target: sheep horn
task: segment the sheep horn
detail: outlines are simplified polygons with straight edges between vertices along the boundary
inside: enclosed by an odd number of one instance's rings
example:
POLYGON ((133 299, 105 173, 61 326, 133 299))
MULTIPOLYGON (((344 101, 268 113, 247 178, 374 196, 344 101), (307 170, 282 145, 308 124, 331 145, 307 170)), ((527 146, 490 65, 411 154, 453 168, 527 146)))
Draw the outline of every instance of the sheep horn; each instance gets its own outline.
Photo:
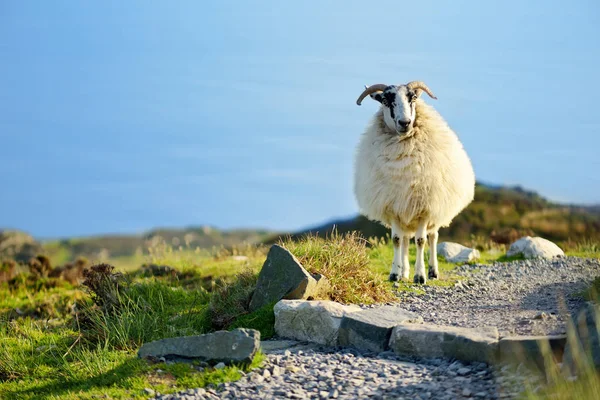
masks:
POLYGON ((424 82, 420 81, 414 81, 410 82, 406 85, 409 89, 417 91, 417 95, 421 95, 420 94, 419 90, 425 91, 432 99, 437 99, 437 98, 431 91, 424 82))
POLYGON ((365 86, 365 89, 361 94, 357 100, 356 103, 360 106, 362 101, 366 96, 378 91, 383 91, 389 85, 381 84, 376 84, 369 86, 370 87, 365 86))

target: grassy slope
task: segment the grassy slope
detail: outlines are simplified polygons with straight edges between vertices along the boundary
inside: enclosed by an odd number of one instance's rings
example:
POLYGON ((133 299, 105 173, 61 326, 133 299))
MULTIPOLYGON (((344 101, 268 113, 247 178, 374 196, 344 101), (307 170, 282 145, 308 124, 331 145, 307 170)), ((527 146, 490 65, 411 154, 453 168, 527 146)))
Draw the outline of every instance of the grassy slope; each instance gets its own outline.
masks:
MULTIPOLYGON (((600 208, 564 205, 551 202, 533 192, 516 187, 495 187, 478 183, 474 201, 456 217, 450 227, 440 231, 441 239, 456 241, 486 249, 491 243, 508 244, 524 235, 538 235, 558 243, 564 248, 570 248, 585 240, 600 242, 600 208)), ((185 249, 208 249, 218 246, 232 247, 245 243, 275 243, 281 238, 279 234, 262 230, 242 230, 224 231, 207 227, 192 227, 179 229, 157 229, 141 235, 112 235, 68 239, 44 243, 45 250, 55 263, 63 263, 81 256, 94 260, 99 260, 108 255, 110 259, 133 268, 140 264, 149 249, 162 241, 176 248, 181 246, 185 249)), ((386 237, 390 231, 379 224, 360 217, 332 222, 292 235, 298 237, 308 232, 317 232, 322 236, 331 233, 334 225, 340 233, 359 231, 365 237, 386 237)))
MULTIPOLYGON (((441 239, 461 242, 473 246, 487 247, 490 241, 500 244, 509 244, 523 235, 537 235, 559 243, 567 249, 580 242, 590 240, 596 243, 600 242, 600 209, 596 207, 586 207, 563 205, 551 202, 536 193, 517 187, 494 187, 477 183, 474 201, 456 217, 450 227, 440 230, 441 239)), ((324 235, 335 227, 341 233, 359 230, 366 237, 385 237, 390 231, 379 224, 368 220, 363 216, 336 221, 301 232, 297 235, 314 232, 324 235)))
MULTIPOLYGON (((91 398, 106 393, 113 398, 143 397, 146 387, 165 393, 185 388, 198 387, 238 378, 240 369, 233 367, 219 372, 209 368, 202 372, 187 364, 152 364, 136 358, 136 350, 141 343, 160 338, 202 333, 221 328, 249 327, 261 330, 263 337, 273 335, 273 320, 272 305, 251 314, 247 312, 247 298, 265 257, 265 249, 248 246, 238 250, 212 253, 172 249, 163 245, 152 249, 149 261, 173 266, 181 273, 176 277, 145 277, 138 273, 131 275, 132 282, 121 312, 114 314, 95 311, 90 313, 85 325, 81 314, 72 314, 75 303, 81 310, 92 305, 87 293, 64 282, 38 281, 10 289, 7 284, 0 284, 0 398, 91 398)), ((322 272, 334 283, 331 297, 344 302, 380 302, 392 299, 392 285, 386 281, 393 252, 391 245, 383 240, 372 241, 370 248, 358 237, 334 237, 327 240, 310 238, 300 243, 284 242, 311 272, 322 272)), ((442 280, 429 282, 435 285, 452 285, 456 279, 452 274, 453 265, 440 261, 442 280)), ((419 286, 403 282, 398 290, 419 291, 419 286)), ((483 253, 487 261, 495 261, 499 254, 483 253)), ((596 247, 586 245, 580 249, 592 255, 596 247)), ((415 248, 411 247, 410 259, 414 266, 415 248)), ((255 367, 260 361, 260 355, 253 365, 244 369, 255 367)), ((122 269, 131 271, 131 265, 122 269)))

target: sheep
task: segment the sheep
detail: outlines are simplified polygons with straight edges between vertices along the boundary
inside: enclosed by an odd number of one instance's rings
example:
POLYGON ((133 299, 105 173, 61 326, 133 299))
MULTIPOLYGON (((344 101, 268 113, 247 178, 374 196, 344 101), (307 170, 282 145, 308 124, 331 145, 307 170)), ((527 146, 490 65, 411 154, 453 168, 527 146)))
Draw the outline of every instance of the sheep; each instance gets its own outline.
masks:
POLYGON ((454 217, 459 213, 474 199, 475 177, 470 160, 457 136, 437 111, 418 97, 424 92, 433 99, 437 99, 423 81, 414 81, 404 85, 391 85, 377 84, 366 87, 357 100, 358 106, 367 95, 382 105, 363 134, 358 146, 355 160, 354 191, 361 213, 391 229, 394 252, 389 281, 397 281, 401 270, 403 280, 408 280, 409 270, 408 248, 410 239, 414 236, 417 249, 414 283, 426 284, 424 254, 424 246, 427 239, 430 251, 428 279, 437 279, 439 275, 436 248, 439 235, 438 230, 449 225, 454 217))

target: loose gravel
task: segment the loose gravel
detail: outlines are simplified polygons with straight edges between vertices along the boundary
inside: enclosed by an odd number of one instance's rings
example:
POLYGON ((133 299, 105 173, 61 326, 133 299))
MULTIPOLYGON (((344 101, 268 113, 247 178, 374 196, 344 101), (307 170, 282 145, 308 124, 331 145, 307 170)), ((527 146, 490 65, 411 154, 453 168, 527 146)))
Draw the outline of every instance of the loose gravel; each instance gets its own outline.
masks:
POLYGON ((552 260, 524 260, 488 265, 465 265, 457 267, 455 271, 461 279, 455 287, 423 286, 425 294, 399 293, 404 308, 417 313, 427 322, 443 325, 467 327, 497 326, 501 336, 524 335, 553 335, 566 333, 566 320, 583 306, 584 300, 579 294, 588 287, 594 278, 600 276, 600 261, 595 259, 586 259, 574 257, 564 257, 552 260))
POLYGON ((528 384, 534 387, 539 383, 539 378, 522 372, 516 373, 508 367, 496 370, 483 363, 462 363, 457 361, 400 357, 391 352, 376 353, 361 353, 355 350, 318 347, 308 349, 303 350, 289 349, 268 354, 265 367, 246 374, 238 381, 205 388, 187 390, 167 395, 158 395, 156 399, 178 399, 182 400, 205 399, 266 399, 279 398, 302 399, 436 399, 443 400, 473 398, 478 399, 494 399, 515 398, 528 384))
MULTIPOLYGON (((245 375, 238 381, 166 395, 156 394, 156 399, 264 399, 281 398, 304 399, 353 399, 360 398, 383 399, 495 399, 514 398, 527 388, 536 390, 542 386, 541 378, 532 374, 523 367, 495 367, 480 363, 462 363, 454 360, 411 358, 399 356, 391 352, 375 353, 362 353, 352 349, 329 348, 312 345, 305 345, 271 351, 268 355, 264 366, 245 375)), ((400 292, 401 307, 419 313, 425 321, 436 324, 468 327, 497 326, 502 336, 520 335, 565 334, 566 319, 584 304, 578 293, 587 288, 594 278, 600 275, 600 260, 565 257, 552 260, 529 260, 487 265, 463 265, 454 270, 461 280, 453 287, 423 286, 424 294, 400 292)))

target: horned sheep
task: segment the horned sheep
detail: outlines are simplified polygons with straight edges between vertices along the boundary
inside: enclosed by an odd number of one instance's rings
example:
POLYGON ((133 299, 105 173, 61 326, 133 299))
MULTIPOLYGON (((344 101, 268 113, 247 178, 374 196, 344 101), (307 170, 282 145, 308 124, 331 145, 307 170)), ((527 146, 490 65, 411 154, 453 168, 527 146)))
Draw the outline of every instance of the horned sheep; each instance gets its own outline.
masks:
POLYGON ((430 89, 422 81, 414 81, 404 85, 391 85, 377 84, 366 87, 357 100, 358 106, 367 95, 380 103, 380 108, 363 134, 358 146, 355 163, 354 191, 362 214, 391 228, 394 254, 389 280, 398 281, 400 272, 405 281, 409 276, 409 241, 414 236, 417 250, 414 283, 426 283, 424 252, 425 241, 428 241, 430 251, 428 279, 436 279, 439 275, 436 247, 440 228, 448 226, 456 215, 472 201, 474 196, 475 178, 471 162, 457 136, 435 109, 419 98, 423 92, 436 99, 430 89))

